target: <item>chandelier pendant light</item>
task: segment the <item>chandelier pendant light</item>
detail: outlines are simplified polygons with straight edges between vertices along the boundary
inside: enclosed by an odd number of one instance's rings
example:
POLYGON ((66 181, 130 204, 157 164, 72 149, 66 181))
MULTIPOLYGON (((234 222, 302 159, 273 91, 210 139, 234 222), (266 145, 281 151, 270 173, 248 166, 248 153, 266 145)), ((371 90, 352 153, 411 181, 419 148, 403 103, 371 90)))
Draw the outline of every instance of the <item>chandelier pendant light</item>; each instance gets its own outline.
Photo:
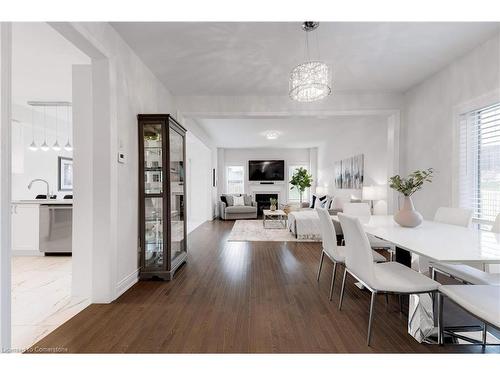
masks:
POLYGON ((69 139, 70 139, 70 131, 71 127, 70 122, 70 108, 68 105, 67 110, 66 116, 67 118, 67 142, 64 147, 66 151, 70 152, 71 151, 73 150, 72 146, 69 139))
POLYGON ((46 107, 44 107, 44 141, 43 143, 40 147, 42 151, 48 151, 50 148, 47 143, 46 140, 46 107))
POLYGON ((61 148, 58 142, 58 108, 59 107, 55 106, 55 113, 56 131, 56 140, 52 147, 53 150, 56 151, 60 151, 61 149, 61 148))
POLYGON ((312 102, 322 99, 331 94, 331 76, 329 67, 326 63, 319 61, 311 60, 309 50, 309 33, 318 28, 319 22, 306 21, 302 24, 302 28, 306 33, 306 55, 307 61, 294 67, 291 72, 289 79, 289 95, 292 100, 303 102, 312 102))
POLYGON ((31 124, 32 136, 32 141, 30 145, 29 144, 29 149, 32 151, 37 151, 38 149, 38 148, 35 142, 34 137, 34 109, 32 106, 32 120, 31 124))

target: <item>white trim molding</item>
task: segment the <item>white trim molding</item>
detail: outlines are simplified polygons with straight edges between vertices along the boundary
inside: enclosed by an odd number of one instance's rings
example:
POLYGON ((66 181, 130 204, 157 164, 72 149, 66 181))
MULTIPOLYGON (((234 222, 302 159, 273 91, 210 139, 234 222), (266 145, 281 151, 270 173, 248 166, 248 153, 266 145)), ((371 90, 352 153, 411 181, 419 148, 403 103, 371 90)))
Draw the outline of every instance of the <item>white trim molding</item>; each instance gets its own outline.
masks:
POLYGON ((122 295, 125 292, 139 281, 139 270, 141 269, 137 269, 121 280, 121 281, 117 283, 115 293, 115 299, 122 295))
POLYGON ((11 81, 12 59, 12 24, 7 22, 1 22, 0 27, 0 113, 0 174, 2 177, 0 180, 0 352, 5 352, 11 349, 11 176, 11 106, 12 88, 11 81))

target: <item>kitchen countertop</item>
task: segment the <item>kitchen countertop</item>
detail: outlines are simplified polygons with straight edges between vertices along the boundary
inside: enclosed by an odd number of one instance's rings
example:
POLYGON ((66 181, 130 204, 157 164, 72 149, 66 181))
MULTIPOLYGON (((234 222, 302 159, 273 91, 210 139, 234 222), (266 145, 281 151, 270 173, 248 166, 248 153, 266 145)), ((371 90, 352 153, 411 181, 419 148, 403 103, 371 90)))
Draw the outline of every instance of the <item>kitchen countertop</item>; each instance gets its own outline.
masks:
POLYGON ((36 199, 34 200, 18 200, 12 201, 12 204, 29 204, 50 205, 72 205, 74 200, 70 199, 49 199, 51 200, 43 199, 36 199))

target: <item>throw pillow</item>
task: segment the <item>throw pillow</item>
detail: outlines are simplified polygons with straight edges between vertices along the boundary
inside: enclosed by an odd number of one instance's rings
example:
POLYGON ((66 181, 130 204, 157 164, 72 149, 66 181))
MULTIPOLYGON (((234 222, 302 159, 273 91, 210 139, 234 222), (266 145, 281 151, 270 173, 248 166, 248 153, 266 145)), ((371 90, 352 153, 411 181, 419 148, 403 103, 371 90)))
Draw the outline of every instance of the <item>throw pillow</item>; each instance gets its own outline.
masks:
POLYGON ((243 206, 245 205, 244 198, 243 196, 236 196, 234 197, 233 198, 234 206, 243 206))
POLYGON ((332 197, 328 196, 327 197, 323 202, 324 202, 323 204, 323 208, 328 209, 332 208, 331 207, 332 199, 332 197))
POLYGON ((227 206, 233 206, 234 204, 234 197, 231 195, 225 195, 227 203, 227 206))
POLYGON ((327 201, 327 197, 325 196, 321 197, 316 197, 315 202, 314 208, 324 208, 327 201))
POLYGON ((244 201, 244 205, 247 206, 251 206, 252 204, 252 197, 250 195, 246 194, 244 196, 243 194, 244 201))
POLYGON ((315 194, 313 194, 312 197, 311 203, 309 207, 310 208, 315 208, 316 206, 316 201, 317 199, 322 200, 326 199, 326 196, 319 197, 315 194))
POLYGON ((222 195, 220 198, 222 202, 226 204, 227 207, 228 204, 226 198, 226 196, 222 195))

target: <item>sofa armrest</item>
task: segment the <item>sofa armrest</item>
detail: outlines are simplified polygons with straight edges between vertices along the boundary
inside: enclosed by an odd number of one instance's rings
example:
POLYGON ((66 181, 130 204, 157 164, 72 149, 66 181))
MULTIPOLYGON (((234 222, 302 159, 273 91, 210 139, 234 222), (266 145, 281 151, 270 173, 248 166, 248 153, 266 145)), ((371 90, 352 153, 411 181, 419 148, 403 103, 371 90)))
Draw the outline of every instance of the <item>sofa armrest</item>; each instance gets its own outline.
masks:
POLYGON ((220 209, 220 213, 219 214, 221 219, 225 220, 225 211, 227 206, 225 202, 221 201, 219 202, 220 206, 219 205, 220 209))

